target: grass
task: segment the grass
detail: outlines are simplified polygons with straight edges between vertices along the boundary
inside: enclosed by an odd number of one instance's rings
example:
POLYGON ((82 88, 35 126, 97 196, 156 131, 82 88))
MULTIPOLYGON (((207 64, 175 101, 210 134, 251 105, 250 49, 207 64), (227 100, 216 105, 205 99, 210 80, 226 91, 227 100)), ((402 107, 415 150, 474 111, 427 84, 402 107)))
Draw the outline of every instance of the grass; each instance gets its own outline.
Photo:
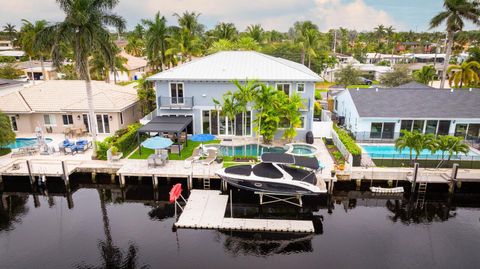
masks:
POLYGON ((9 148, 0 148, 0 156, 3 156, 9 154, 11 151, 11 149, 9 148))
MULTIPOLYGON (((192 141, 188 140, 188 146, 186 146, 182 149, 180 157, 178 154, 174 153, 169 153, 169 159, 172 160, 184 160, 189 157, 193 154, 193 150, 201 144, 216 144, 220 143, 220 140, 214 140, 206 142, 200 142, 192 141)), ((156 151, 154 150, 142 147, 142 153, 141 157, 137 149, 129 158, 130 159, 147 159, 149 155, 153 154, 156 151)))
POLYGON ((331 86, 336 84, 333 82, 319 82, 315 84, 315 89, 327 89, 331 86))
POLYGON ((358 88, 362 89, 369 88, 372 86, 370 85, 366 85, 362 84, 360 85, 351 85, 347 86, 347 89, 354 89, 358 88))

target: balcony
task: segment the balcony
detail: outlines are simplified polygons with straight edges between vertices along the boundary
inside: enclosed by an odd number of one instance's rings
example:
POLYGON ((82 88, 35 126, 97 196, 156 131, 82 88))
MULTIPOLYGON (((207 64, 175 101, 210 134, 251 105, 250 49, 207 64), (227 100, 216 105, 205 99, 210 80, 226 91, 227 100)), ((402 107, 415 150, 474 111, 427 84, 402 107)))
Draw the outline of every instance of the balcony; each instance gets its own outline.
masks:
POLYGON ((165 97, 162 96, 158 97, 158 105, 159 109, 192 109, 194 105, 194 97, 165 97))

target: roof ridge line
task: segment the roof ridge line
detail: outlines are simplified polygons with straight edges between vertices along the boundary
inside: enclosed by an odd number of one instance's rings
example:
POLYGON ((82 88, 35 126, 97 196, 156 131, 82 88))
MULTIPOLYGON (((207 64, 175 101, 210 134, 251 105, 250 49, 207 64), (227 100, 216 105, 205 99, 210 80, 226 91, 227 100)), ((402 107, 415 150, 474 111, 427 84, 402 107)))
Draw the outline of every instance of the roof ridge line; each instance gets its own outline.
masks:
MULTIPOLYGON (((292 69, 296 70, 309 76, 312 77, 312 75, 304 71, 288 65, 278 60, 279 57, 276 57, 262 53, 260 53, 256 51, 251 51, 261 56, 266 58, 270 58, 278 63, 282 64, 282 65, 292 69)), ((281 58, 284 60, 290 61, 293 62, 293 61, 286 59, 281 58)), ((302 64, 300 63, 298 63, 294 62, 294 63, 298 64, 302 64)), ((311 71, 313 72, 312 69, 311 71)), ((315 71, 314 73, 316 74, 315 71)), ((317 75, 318 77, 318 74, 317 75)))
POLYGON ((202 59, 204 59, 223 52, 225 51, 220 51, 215 53, 201 57, 198 58, 187 62, 180 65, 178 65, 169 69, 165 70, 162 71, 152 75, 146 78, 148 80, 150 80, 150 78, 158 74, 169 71, 177 69, 181 67, 189 64, 194 63, 202 59))

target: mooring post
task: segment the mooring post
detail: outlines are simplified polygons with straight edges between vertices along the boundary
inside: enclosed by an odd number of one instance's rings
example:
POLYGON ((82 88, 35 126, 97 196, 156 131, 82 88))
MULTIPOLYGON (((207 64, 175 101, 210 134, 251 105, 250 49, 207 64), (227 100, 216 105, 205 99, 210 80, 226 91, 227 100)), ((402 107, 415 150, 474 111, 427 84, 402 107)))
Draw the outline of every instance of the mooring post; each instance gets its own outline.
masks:
POLYGON ((119 178, 120 187, 123 188, 125 187, 125 177, 122 173, 121 175, 120 173, 119 178))
POLYGON ((26 163, 29 176, 31 185, 33 186, 35 182, 35 179, 32 173, 32 168, 30 160, 26 160, 26 163))
POLYGON ((413 179, 412 182, 412 191, 410 192, 414 193, 416 189, 416 183, 418 174, 419 164, 420 163, 414 163, 413 179))
POLYGON ((73 197, 71 191, 69 183, 66 187, 66 196, 68 209, 73 209, 74 207, 73 197))
POLYGON ((113 172, 111 175, 110 173, 111 179, 111 183, 114 184, 115 182, 115 175, 113 172))
POLYGON ((92 172, 91 177, 93 183, 96 183, 96 177, 97 173, 96 172, 92 172))
POLYGON ((37 194, 33 194, 34 207, 36 208, 40 207, 41 203, 40 205, 40 201, 39 198, 37 194))
MULTIPOLYGON (((457 179, 457 177, 459 165, 458 163, 454 163, 452 167, 452 171, 449 184, 449 190, 448 190, 450 194, 454 193, 455 187, 455 182, 457 179)), ((461 188, 461 183, 459 179, 458 182, 460 182, 460 186, 461 188)))
POLYGON ((158 188, 158 177, 157 177, 154 175, 152 175, 152 185, 154 190, 157 190, 158 188))
POLYGON ((0 202, 2 209, 6 211, 7 210, 8 210, 7 196, 3 194, 1 194, 1 200, 0 202))
POLYGON ((187 186, 188 190, 191 190, 193 185, 193 182, 192 175, 188 175, 190 176, 187 176, 187 186))
POLYGON ((361 179, 357 179, 356 182, 356 190, 359 190, 361 186, 361 179))
POLYGON ((231 218, 233 218, 233 197, 232 190, 230 190, 230 208, 231 218))
POLYGON ((393 185, 393 180, 388 180, 387 182, 389 187, 392 187, 393 185))
POLYGON ((69 177, 67 167, 66 161, 65 163, 64 159, 61 163, 62 167, 63 175, 64 182, 66 187, 69 183, 69 177))

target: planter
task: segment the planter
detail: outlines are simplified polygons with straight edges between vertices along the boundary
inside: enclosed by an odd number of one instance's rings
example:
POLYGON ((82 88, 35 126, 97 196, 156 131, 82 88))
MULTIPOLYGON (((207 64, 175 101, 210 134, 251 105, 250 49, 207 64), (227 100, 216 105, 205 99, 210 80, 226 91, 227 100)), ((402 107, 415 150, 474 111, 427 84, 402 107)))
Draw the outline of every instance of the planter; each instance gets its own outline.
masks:
POLYGON ((353 159, 352 164, 352 166, 361 166, 361 155, 352 155, 353 159))
POLYGON ((336 172, 337 171, 333 170, 331 172, 331 177, 335 177, 336 172))
POLYGON ((345 180, 350 180, 350 175, 348 174, 337 174, 336 176, 338 180, 342 180, 347 181, 345 180))

